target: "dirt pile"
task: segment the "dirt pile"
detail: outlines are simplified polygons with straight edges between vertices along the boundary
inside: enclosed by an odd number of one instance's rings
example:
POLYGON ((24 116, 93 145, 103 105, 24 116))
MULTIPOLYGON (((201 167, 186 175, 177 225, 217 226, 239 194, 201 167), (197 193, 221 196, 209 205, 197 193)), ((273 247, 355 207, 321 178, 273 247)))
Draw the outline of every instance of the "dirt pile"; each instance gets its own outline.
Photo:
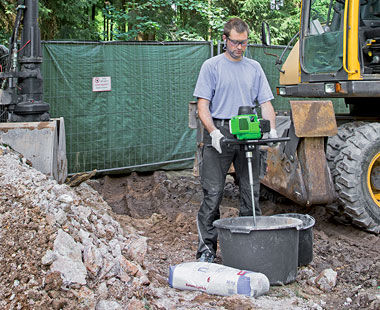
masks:
POLYGON ((59 184, 27 165, 22 157, 5 147, 0 147, 0 263, 2 267, 0 273, 0 309, 136 309, 145 307, 142 299, 144 287, 150 284, 143 266, 147 248, 146 239, 135 233, 132 227, 124 231, 118 222, 112 218, 109 206, 92 188, 84 184, 75 189, 59 184))

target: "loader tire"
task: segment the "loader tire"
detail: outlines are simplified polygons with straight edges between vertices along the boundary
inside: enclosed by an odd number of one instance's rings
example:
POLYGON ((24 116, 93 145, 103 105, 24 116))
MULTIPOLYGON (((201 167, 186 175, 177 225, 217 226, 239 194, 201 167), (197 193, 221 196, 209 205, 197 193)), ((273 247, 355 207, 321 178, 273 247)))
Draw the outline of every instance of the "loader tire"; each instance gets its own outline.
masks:
MULTIPOLYGON (((335 168, 338 155, 339 155, 342 149, 346 147, 345 141, 352 136, 357 128, 367 123, 360 121, 356 121, 343 124, 338 127, 338 133, 334 136, 328 138, 326 150, 326 156, 327 162, 329 167, 333 182, 335 185, 335 179, 337 172, 335 168)), ((334 220, 342 224, 351 224, 351 218, 344 214, 343 209, 343 205, 338 201, 336 201, 326 206, 327 211, 332 215, 334 220)))
POLYGON ((329 137, 326 150, 326 156, 328 164, 334 182, 336 173, 335 170, 335 165, 336 167, 335 161, 337 157, 345 146, 345 141, 352 136, 355 131, 358 127, 362 126, 367 123, 361 121, 353 122, 343 124, 338 127, 338 132, 336 136, 329 137))
POLYGON ((351 219, 352 224, 370 232, 376 233, 380 233, 380 123, 368 123, 354 129, 351 136, 344 143, 334 161, 335 167, 335 174, 334 178, 335 188, 337 192, 340 211, 346 216, 351 219))

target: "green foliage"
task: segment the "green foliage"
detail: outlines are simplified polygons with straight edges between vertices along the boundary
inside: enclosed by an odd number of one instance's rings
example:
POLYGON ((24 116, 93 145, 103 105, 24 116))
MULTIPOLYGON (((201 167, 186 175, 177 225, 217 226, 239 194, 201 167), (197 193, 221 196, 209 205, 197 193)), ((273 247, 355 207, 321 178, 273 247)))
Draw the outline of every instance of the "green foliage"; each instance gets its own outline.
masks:
POLYGON ((41 37, 46 40, 57 39, 69 39, 92 40, 98 40, 99 38, 96 22, 91 19, 90 12, 93 6, 98 4, 100 0, 68 0, 64 1, 58 0, 39 0, 39 12, 41 24, 41 37))
POLYGON ((328 11, 330 0, 315 0, 312 4, 311 8, 311 12, 312 20, 317 19, 318 19, 321 24, 322 24, 326 23, 328 14, 328 11))
POLYGON ((9 38, 11 35, 13 27, 17 1, 15 0, 4 0, 0 1, 0 44, 5 45, 6 45, 7 47, 9 38))
POLYGON ((283 5, 279 10, 270 10, 270 0, 246 0, 242 8, 242 18, 246 20, 252 30, 250 37, 255 43, 261 43, 260 35, 261 31, 261 25, 262 21, 266 21, 269 25, 271 30, 272 44, 287 44, 290 40, 299 30, 300 10, 301 0, 284 0, 283 5))
POLYGON ((8 46, 8 42, 10 35, 10 33, 8 33, 2 30, 0 30, 0 45, 3 45, 8 46))
MULTIPOLYGON (((272 44, 286 44, 298 30, 299 24, 300 0, 283 0, 283 6, 278 10, 271 10, 270 6, 271 0, 128 0, 65 0, 39 0, 39 12, 42 38, 46 40, 59 39, 90 40, 147 40, 166 41, 189 40, 220 40, 224 24, 230 17, 239 17, 247 21, 252 31, 250 37, 252 43, 260 43, 260 33, 262 21, 266 21, 270 26, 272 37, 272 44)), ((17 0, 1 0, 0 5, 0 42, 6 41, 12 31, 16 10, 17 0)), ((314 0, 314 7, 324 15, 329 0, 314 0)))
POLYGON ((113 4, 108 3, 103 10, 103 14, 106 19, 111 20, 114 25, 111 34, 113 38, 125 40, 134 40, 138 39, 163 41, 168 40, 206 40, 217 36, 223 27, 224 19, 223 8, 217 7, 211 2, 203 0, 141 0, 130 3, 120 9, 113 4), (125 25, 126 27, 119 27, 125 25))

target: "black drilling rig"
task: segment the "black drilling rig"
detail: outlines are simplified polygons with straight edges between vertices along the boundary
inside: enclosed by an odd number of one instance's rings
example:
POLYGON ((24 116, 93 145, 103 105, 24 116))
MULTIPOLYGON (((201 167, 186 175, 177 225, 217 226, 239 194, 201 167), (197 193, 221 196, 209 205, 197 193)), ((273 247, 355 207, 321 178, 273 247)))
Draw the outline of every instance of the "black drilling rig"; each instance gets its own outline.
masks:
POLYGON ((41 73, 42 57, 42 52, 40 32, 38 21, 38 0, 19 0, 18 2, 16 19, 13 31, 9 41, 9 48, 2 46, 0 49, 0 58, 3 65, 0 74, 1 83, 0 94, 0 109, 2 116, 0 120, 10 122, 30 122, 49 121, 50 117, 49 113, 50 105, 43 101, 43 78, 41 73), (21 40, 19 40, 19 35, 21 31, 21 40))

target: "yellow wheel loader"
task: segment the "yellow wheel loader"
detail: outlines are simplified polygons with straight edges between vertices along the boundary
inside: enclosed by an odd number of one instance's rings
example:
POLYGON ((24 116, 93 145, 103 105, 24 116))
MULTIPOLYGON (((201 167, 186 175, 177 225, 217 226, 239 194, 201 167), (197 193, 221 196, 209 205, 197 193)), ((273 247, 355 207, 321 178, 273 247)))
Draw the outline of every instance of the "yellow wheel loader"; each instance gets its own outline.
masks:
MULTIPOLYGON (((290 124, 283 132, 283 136, 288 136, 292 139, 286 145, 268 149, 268 173, 262 181, 263 184, 299 204, 307 206, 316 205, 325 205, 336 214, 362 229, 375 233, 380 233, 380 0, 302 0, 300 28, 297 41, 280 70, 280 86, 276 89, 279 95, 298 99, 290 100, 291 110, 290 124), (346 114, 335 114, 331 98, 343 98, 350 111, 346 114), (303 101, 297 98, 308 98, 303 101)), ((270 36, 268 27, 264 22, 262 37, 264 45, 270 45, 270 36)))

